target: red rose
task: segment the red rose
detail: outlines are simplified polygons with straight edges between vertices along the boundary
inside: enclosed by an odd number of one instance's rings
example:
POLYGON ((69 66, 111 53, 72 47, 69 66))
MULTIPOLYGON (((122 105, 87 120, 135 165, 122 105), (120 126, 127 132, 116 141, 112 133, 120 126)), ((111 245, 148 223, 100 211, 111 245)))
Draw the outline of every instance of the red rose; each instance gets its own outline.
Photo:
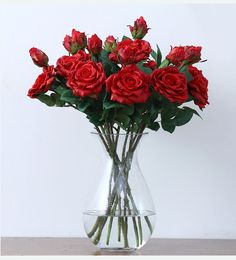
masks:
POLYGON ((111 51, 115 50, 117 44, 116 43, 116 38, 115 40, 114 36, 108 36, 105 41, 104 44, 104 49, 108 52, 110 53, 111 51))
POLYGON ((66 50, 71 53, 74 54, 80 49, 84 49, 87 45, 87 39, 85 33, 82 33, 73 29, 72 32, 72 36, 66 35, 64 39, 63 44, 66 50))
POLYGON ((57 73, 58 74, 66 78, 67 78, 69 74, 73 69, 73 67, 77 65, 79 61, 86 61, 90 59, 90 55, 81 50, 79 50, 75 55, 71 56, 63 56, 58 59, 56 65, 57 65, 55 69, 57 73))
POLYGON ((52 83, 54 79, 54 66, 43 67, 43 73, 38 76, 35 82, 31 88, 28 92, 28 96, 32 98, 36 98, 39 94, 47 92, 51 86, 52 83))
POLYGON ((117 62, 119 62, 123 64, 128 64, 137 63, 142 60, 144 60, 148 58, 151 52, 151 47, 149 43, 149 42, 143 40, 137 39, 133 41, 134 40, 129 39, 125 39, 117 44, 117 47, 114 53, 111 53, 109 57, 112 61, 117 62), (115 53, 116 55, 113 54, 115 53))
POLYGON ((166 60, 167 59, 173 64, 177 66, 178 66, 184 61, 185 57, 185 48, 182 46, 178 46, 180 47, 176 47, 172 48, 171 46, 171 50, 170 53, 166 56, 166 60))
POLYGON ((180 66, 183 61, 187 61, 189 63, 195 63, 201 60, 201 51, 202 47, 198 46, 181 46, 172 48, 169 54, 166 57, 171 63, 177 66, 180 66))
POLYGON ((208 80, 203 76, 202 71, 197 69, 196 67, 190 66, 188 68, 193 78, 188 84, 189 91, 191 95, 192 95, 194 99, 194 103, 200 107, 200 108, 204 108, 206 104, 210 104, 208 102, 208 80))
POLYGON ((106 85, 107 91, 111 93, 111 100, 121 103, 130 105, 136 103, 143 103, 147 100, 151 93, 150 92, 148 82, 148 77, 145 73, 138 69, 136 65, 132 64, 121 69, 118 73, 110 75, 110 76, 106 81, 106 85))
POLYGON ((88 39, 88 51, 92 54, 96 56, 101 52, 102 48, 102 40, 95 34, 91 36, 92 37, 88 39))
POLYGON ((190 63, 194 63, 200 61, 201 59, 201 51, 202 47, 198 46, 185 46, 185 60, 186 60, 190 63))
POLYGON ((154 89, 160 94, 164 96, 169 100, 172 102, 182 103, 186 101, 188 98, 187 84, 187 80, 185 76, 181 73, 180 73, 176 67, 166 67, 164 68, 159 68, 155 70, 152 72, 150 82, 154 89))
POLYGON ((88 96, 92 97, 96 96, 101 92, 102 88, 102 86, 105 82, 105 76, 103 68, 101 63, 96 63, 93 61, 80 61, 73 69, 69 75, 68 77, 67 86, 71 89, 72 89, 74 95, 77 96, 83 97, 88 96))
POLYGON ((149 61, 147 61, 147 62, 143 64, 143 66, 149 68, 153 70, 157 68, 157 65, 155 61, 151 60, 149 61))
POLYGON ((148 27, 147 29, 147 25, 146 22, 142 16, 141 17, 137 19, 134 23, 134 26, 130 26, 129 24, 130 31, 132 35, 133 38, 136 39, 142 39, 147 33, 149 29, 148 27))
POLYGON ((39 66, 40 67, 47 67, 48 65, 48 61, 49 61, 48 57, 44 52, 39 49, 32 47, 29 51, 31 57, 35 65, 39 66))

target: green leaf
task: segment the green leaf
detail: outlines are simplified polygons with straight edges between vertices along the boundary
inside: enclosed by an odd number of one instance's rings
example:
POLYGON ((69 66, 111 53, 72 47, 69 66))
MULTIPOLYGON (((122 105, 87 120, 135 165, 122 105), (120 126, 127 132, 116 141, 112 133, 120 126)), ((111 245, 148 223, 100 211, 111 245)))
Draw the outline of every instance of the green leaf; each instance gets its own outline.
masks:
POLYGON ((151 54, 152 57, 156 62, 157 58, 157 53, 153 50, 152 49, 151 54))
POLYGON ((63 93, 60 98, 61 101, 67 102, 72 104, 76 103, 79 99, 73 95, 72 91, 70 90, 68 90, 64 92, 63 93))
POLYGON ((106 109, 119 108, 123 108, 124 106, 124 105, 117 102, 109 101, 107 100, 103 102, 103 108, 106 109))
POLYGON ((117 113, 121 114, 132 115, 134 112, 134 105, 125 105, 122 107, 117 109, 117 113))
POLYGON ((159 67, 159 68, 163 68, 168 66, 170 62, 168 62, 170 61, 166 59, 162 61, 159 67))
POLYGON ((183 66, 180 70, 180 72, 184 74, 186 76, 187 80, 187 82, 191 81, 193 78, 192 74, 190 73, 188 69, 188 65, 183 66))
POLYGON ((202 120, 202 118, 198 112, 196 110, 186 106, 182 107, 186 110, 190 110, 191 111, 196 115, 200 117, 202 120))
POLYGON ((155 60, 156 60, 157 66, 158 68, 160 66, 162 59, 162 55, 160 49, 158 45, 156 45, 157 47, 157 56, 155 60))
POLYGON ((193 115, 193 112, 191 110, 179 109, 174 119, 175 124, 176 126, 180 126, 184 125, 190 121, 193 115))
POLYGON ((157 122, 153 122, 149 124, 148 123, 148 128, 155 131, 158 131, 160 127, 160 124, 157 122))
POLYGON ((102 125, 103 122, 100 120, 101 116, 100 113, 89 113, 88 112, 87 117, 91 123, 97 126, 102 125))
POLYGON ((60 85, 54 88, 54 90, 55 92, 61 95, 62 95, 69 90, 67 89, 69 88, 64 87, 60 85))
POLYGON ((176 114, 178 110, 178 108, 172 105, 172 106, 170 105, 164 108, 163 109, 161 112, 161 116, 162 120, 165 120, 173 118, 176 114))
POLYGON ((116 73, 120 70, 120 67, 114 62, 109 59, 109 53, 105 50, 103 49, 100 54, 98 58, 98 61, 102 63, 103 65, 104 70, 107 77, 109 77, 111 74, 116 73))
POLYGON ((48 106, 54 106, 56 101, 55 100, 54 98, 45 94, 39 94, 41 95, 37 96, 37 99, 40 100, 40 101, 48 106))
POLYGON ((164 121, 161 121, 161 123, 163 130, 168 131, 166 132, 172 133, 174 132, 176 125, 175 127, 175 122, 172 120, 168 120, 164 121))
POLYGON ((94 101, 92 98, 86 97, 82 99, 78 102, 77 101, 77 106, 76 106, 78 110, 82 112, 86 112, 87 109, 91 106, 94 101))
POLYGON ((65 102, 60 100, 60 95, 59 95, 56 93, 51 93, 50 97, 52 97, 54 101, 56 106, 59 107, 63 107, 65 103, 65 102))
POLYGON ((122 42, 123 41, 127 39, 132 39, 124 35, 122 38, 122 42))
POLYGON ((121 115, 116 115, 114 119, 114 121, 124 129, 126 129, 129 125, 130 121, 130 117, 126 115, 122 114, 124 115, 119 114, 121 115))
POLYGON ((140 63, 138 63, 136 64, 139 69, 148 75, 150 75, 152 73, 152 69, 145 67, 144 67, 142 62, 140 63))
POLYGON ((127 107, 123 104, 110 100, 110 94, 108 93, 106 93, 104 98, 103 101, 103 109, 107 109, 118 108, 124 108, 127 107))

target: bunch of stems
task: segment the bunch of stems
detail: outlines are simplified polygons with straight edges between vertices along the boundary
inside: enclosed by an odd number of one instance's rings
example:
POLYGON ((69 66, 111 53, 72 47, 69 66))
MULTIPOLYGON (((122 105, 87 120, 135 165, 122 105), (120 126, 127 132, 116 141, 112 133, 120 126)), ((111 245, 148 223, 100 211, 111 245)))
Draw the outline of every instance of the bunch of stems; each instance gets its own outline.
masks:
MULTIPOLYGON (((118 126, 115 127, 112 123, 105 123, 103 126, 95 127, 103 144, 113 163, 112 172, 110 178, 109 185, 108 204, 104 216, 98 216, 94 225, 88 235, 92 240, 94 244, 98 244, 100 241, 102 233, 107 222, 109 220, 106 238, 106 245, 109 245, 111 233, 113 225, 113 220, 115 216, 118 216, 118 229, 117 240, 120 242, 123 235, 124 248, 129 248, 128 231, 128 216, 132 217, 133 228, 134 230, 137 248, 143 244, 143 231, 140 213, 136 206, 128 180, 134 152, 137 147, 145 128, 144 124, 138 131, 134 131, 131 123, 126 132, 122 150, 119 155, 118 150, 118 145, 121 128, 118 126)), ((152 226, 147 215, 144 217, 146 224, 152 234, 152 226)))

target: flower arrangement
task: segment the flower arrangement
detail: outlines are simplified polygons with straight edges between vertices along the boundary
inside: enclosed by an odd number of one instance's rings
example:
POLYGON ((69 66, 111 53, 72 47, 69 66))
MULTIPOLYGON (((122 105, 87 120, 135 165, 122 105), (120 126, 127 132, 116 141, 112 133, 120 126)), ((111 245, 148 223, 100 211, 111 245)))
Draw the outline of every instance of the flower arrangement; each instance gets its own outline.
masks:
MULTIPOLYGON (((129 26, 132 38, 125 36, 120 40, 111 35, 107 37, 104 43, 96 34, 87 39, 86 34, 73 29, 71 35, 66 35, 63 42, 64 47, 68 51, 68 55, 61 56, 57 61, 55 66, 48 64, 49 60, 47 55, 42 51, 36 48, 30 48, 30 55, 33 61, 37 66, 42 67, 43 71, 38 77, 28 92, 28 96, 39 100, 49 106, 66 107, 71 107, 86 114, 87 118, 94 126, 102 141, 107 152, 113 161, 113 184, 110 188, 106 213, 106 217, 98 217, 96 222, 88 236, 92 237, 95 244, 99 243, 102 231, 109 215, 119 207, 129 211, 137 210, 129 187, 128 176, 133 154, 146 127, 156 132, 161 127, 172 134, 177 126, 181 126, 189 122, 194 114, 200 116, 196 110, 183 104, 192 102, 202 110, 208 103, 208 81, 194 64, 201 61, 201 47, 191 46, 182 46, 172 47, 167 56, 163 60, 160 49, 153 50, 149 42, 142 39, 150 31, 143 17, 139 17, 132 26, 129 26), (125 176, 123 186, 123 205, 119 204, 122 192, 116 194, 116 185, 118 177, 115 173, 121 169, 120 164, 124 165, 121 176, 125 176), (119 135, 122 129, 126 136, 121 157, 117 154, 117 146, 119 135)), ((141 223, 135 218, 133 224, 138 247, 142 242, 142 229, 137 230, 141 223)), ((127 230, 127 223, 122 215, 118 221, 123 232, 125 247, 128 247, 127 230)), ((106 241, 109 245, 109 236, 112 225, 109 225, 106 241)), ((145 216, 145 220, 152 233, 152 229, 149 219, 145 216)))

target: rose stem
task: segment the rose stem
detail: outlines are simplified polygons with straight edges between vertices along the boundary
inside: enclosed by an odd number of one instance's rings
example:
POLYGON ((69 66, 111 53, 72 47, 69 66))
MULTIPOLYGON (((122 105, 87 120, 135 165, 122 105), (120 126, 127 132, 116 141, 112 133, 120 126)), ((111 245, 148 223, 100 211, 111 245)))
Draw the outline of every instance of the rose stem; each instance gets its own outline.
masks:
POLYGON ((140 245, 142 245, 143 240, 142 227, 141 218, 142 217, 138 216, 138 224, 140 236, 140 245))
MULTIPOLYGON (((102 217, 102 221, 103 222, 99 223, 99 228, 97 234, 94 239, 93 242, 96 245, 100 240, 101 234, 104 227, 108 218, 108 216, 104 216, 106 217, 102 217)), ((113 210, 115 210, 118 203, 118 201, 117 196, 113 205, 113 209, 111 212, 112 214, 113 210)))
POLYGON ((109 245, 109 243, 111 231, 113 220, 113 216, 111 216, 110 219, 108 227, 108 232, 107 237, 106 244, 109 245))
MULTIPOLYGON (((136 219, 133 215, 132 218, 133 224, 135 235, 137 247, 139 247, 139 237, 138 230, 137 226, 136 219)), ((127 202, 129 214, 132 215, 129 203, 129 201, 127 202)))
POLYGON ((153 229, 151 223, 148 217, 149 216, 145 216, 145 220, 150 230, 150 231, 152 235, 153 229))
POLYGON ((124 217, 120 217, 121 219, 122 231, 124 239, 124 247, 127 248, 129 247, 127 236, 127 231, 125 225, 124 217))
MULTIPOLYGON (((118 217, 118 239, 119 243, 121 239, 121 224, 120 217, 118 217)), ((119 195, 119 200, 118 204, 119 210, 119 216, 121 216, 121 212, 122 214, 121 209, 121 199, 119 195)))
POLYGON ((103 217, 99 216, 96 221, 90 232, 87 234, 90 239, 92 236, 93 236, 97 229, 99 225, 102 220, 102 218, 103 217))

